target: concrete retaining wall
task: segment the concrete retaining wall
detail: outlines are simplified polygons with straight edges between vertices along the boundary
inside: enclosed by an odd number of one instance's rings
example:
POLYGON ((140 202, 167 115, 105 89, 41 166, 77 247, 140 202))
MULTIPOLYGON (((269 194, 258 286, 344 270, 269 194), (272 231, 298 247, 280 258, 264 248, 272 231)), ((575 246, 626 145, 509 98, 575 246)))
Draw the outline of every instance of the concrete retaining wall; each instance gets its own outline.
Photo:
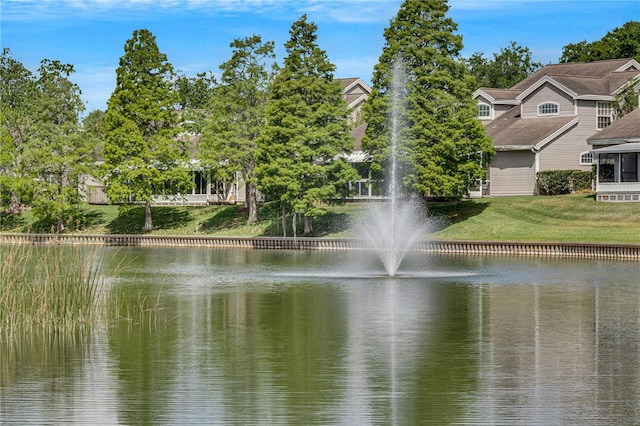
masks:
MULTIPOLYGON (((0 233, 0 244, 68 244, 110 246, 171 247, 235 248, 250 249, 319 250, 370 250, 364 242, 354 239, 303 238, 190 236, 130 235, 40 234, 16 234, 0 233)), ((413 250, 429 253, 472 255, 548 256, 555 257, 598 258, 640 260, 640 245, 626 244, 556 243, 495 242, 489 241, 427 241, 416 246, 413 250)))

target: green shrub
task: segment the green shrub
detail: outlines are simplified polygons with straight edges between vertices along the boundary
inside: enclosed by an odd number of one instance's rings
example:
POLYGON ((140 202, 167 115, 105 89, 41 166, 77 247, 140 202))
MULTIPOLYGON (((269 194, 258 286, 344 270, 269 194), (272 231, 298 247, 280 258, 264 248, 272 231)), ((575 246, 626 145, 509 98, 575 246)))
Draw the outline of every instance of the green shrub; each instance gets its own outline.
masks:
POLYGON ((592 171, 568 170, 551 170, 537 173, 537 193, 541 195, 556 195, 574 193, 577 191, 591 189, 593 177, 592 171))
POLYGON ((592 171, 583 171, 575 170, 571 173, 570 177, 574 193, 575 192, 593 189, 592 188, 594 175, 592 171))

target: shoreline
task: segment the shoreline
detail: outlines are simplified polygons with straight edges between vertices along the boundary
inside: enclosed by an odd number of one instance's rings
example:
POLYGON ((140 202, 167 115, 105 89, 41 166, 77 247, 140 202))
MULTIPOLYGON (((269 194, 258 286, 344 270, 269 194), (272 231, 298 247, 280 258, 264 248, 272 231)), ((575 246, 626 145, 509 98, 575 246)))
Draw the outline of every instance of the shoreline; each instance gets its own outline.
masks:
MULTIPOLYGON (((137 234, 42 234, 0 233, 0 244, 64 245, 85 245, 119 247, 164 247, 187 248, 283 250, 371 250, 363 241, 353 238, 273 237, 251 237, 151 235, 137 234)), ((484 241, 458 240, 429 240, 417 244, 411 251, 439 254, 511 256, 555 257, 595 259, 611 259, 640 261, 640 244, 574 243, 552 242, 484 241)))

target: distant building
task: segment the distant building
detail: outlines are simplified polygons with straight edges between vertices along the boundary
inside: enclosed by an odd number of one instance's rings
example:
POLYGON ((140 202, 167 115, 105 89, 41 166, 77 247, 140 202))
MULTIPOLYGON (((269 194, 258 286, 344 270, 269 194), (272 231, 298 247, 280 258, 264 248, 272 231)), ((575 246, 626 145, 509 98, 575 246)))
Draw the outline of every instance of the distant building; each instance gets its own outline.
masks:
MULTIPOLYGON (((246 199, 246 192, 244 183, 240 174, 236 173, 233 179, 227 182, 219 181, 214 181, 200 165, 195 155, 200 134, 182 133, 180 137, 189 139, 192 147, 190 166, 192 170, 193 188, 190 193, 182 194, 158 194, 153 197, 153 205, 203 205, 219 203, 244 203, 246 199)), ((343 90, 343 96, 350 110, 349 122, 354 125, 363 120, 361 109, 371 93, 371 89, 361 78, 347 78, 339 80, 343 90)), ((362 179, 352 184, 356 194, 355 198, 366 198, 372 195, 372 185, 370 185, 366 170, 363 166, 366 157, 359 147, 367 125, 363 123, 352 129, 351 134, 354 139, 354 150, 348 157, 348 161, 361 173, 362 179)), ((89 204, 107 204, 108 200, 104 183, 98 178, 87 176, 81 191, 89 204)))
POLYGON ((484 196, 532 195, 536 193, 536 174, 548 170, 591 170, 594 164, 598 170, 596 188, 598 201, 640 201, 640 112, 634 111, 618 121, 615 112, 616 96, 631 85, 636 94, 640 93, 640 64, 631 58, 581 63, 549 64, 508 89, 479 88, 474 94, 478 109, 478 118, 483 122, 487 135, 492 138, 496 153, 490 164, 488 181, 483 189, 484 196))

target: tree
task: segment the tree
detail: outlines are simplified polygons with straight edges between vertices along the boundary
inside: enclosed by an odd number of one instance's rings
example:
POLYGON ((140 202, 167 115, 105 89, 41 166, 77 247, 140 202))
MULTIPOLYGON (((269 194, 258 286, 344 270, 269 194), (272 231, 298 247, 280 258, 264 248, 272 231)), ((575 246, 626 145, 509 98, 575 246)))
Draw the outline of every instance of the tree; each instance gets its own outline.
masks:
POLYGON ((484 178, 486 174, 485 166, 494 152, 491 141, 476 117, 476 104, 472 97, 474 80, 460 56, 462 45, 461 37, 454 34, 457 26, 447 15, 448 7, 446 0, 405 0, 396 16, 384 31, 385 43, 379 62, 374 68, 372 93, 364 109, 368 127, 362 145, 371 158, 371 171, 382 176, 390 151, 394 67, 400 64, 403 71, 400 87, 402 104, 399 130, 397 136, 403 172, 402 183, 406 190, 424 196, 441 196, 457 198, 465 194, 476 179, 484 178))
POLYGON ((93 148, 93 155, 95 160, 103 159, 104 157, 105 127, 105 112, 101 110, 92 110, 82 121, 82 129, 85 134, 85 137, 91 140, 90 144, 93 148))
POLYGON ((192 188, 191 173, 187 166, 189 158, 186 142, 177 136, 177 115, 175 108, 179 101, 177 94, 172 89, 174 71, 165 54, 160 52, 152 33, 145 29, 134 31, 131 39, 127 40, 116 73, 116 86, 109 100, 105 118, 106 139, 104 153, 107 172, 107 193, 111 201, 121 202, 123 206, 143 203, 145 210, 144 231, 153 230, 151 209, 152 195, 166 192, 179 193, 192 188))
POLYGON ((3 49, 1 64, 2 90, 0 98, 2 113, 0 163, 0 183, 3 215, 19 213, 25 205, 31 205, 36 216, 40 219, 54 222, 57 231, 62 231, 79 210, 81 199, 79 191, 79 181, 88 168, 90 146, 78 128, 78 118, 84 108, 79 87, 68 79, 74 71, 73 66, 53 60, 42 60, 36 77, 19 62, 12 58, 9 49, 3 49))
POLYGON ((179 100, 178 107, 180 111, 180 121, 179 125, 182 133, 195 135, 202 134, 206 122, 207 114, 207 107, 215 90, 217 84, 215 77, 212 73, 203 72, 197 74, 196 77, 189 77, 182 75, 178 76, 174 82, 174 91, 177 92, 179 100))
POLYGON ((636 21, 629 21, 622 26, 607 33, 602 39, 589 43, 585 40, 577 43, 572 43, 563 47, 562 55, 559 61, 562 63, 573 62, 588 62, 600 60, 627 58, 633 58, 640 62, 640 22, 636 21))
POLYGON ((484 58, 482 53, 475 52, 467 61, 468 68, 472 75, 476 77, 477 87, 501 88, 507 88, 511 87, 525 78, 540 68, 542 64, 538 62, 533 62, 531 58, 531 53, 529 49, 518 45, 512 41, 508 47, 500 49, 500 53, 494 53, 492 61, 484 58))
POLYGON ((258 212, 257 191, 255 174, 257 143, 266 121, 265 111, 268 98, 268 90, 273 78, 274 73, 265 67, 265 62, 274 58, 274 42, 263 43, 260 36, 254 35, 248 38, 235 40, 229 45, 233 50, 232 58, 219 67, 222 71, 221 82, 209 104, 210 114, 200 142, 200 157, 205 165, 212 170, 224 168, 229 176, 239 170, 246 186, 247 193, 246 198, 249 210, 248 219, 249 224, 258 221, 258 212))
POLYGON ((206 108, 210 100, 216 85, 216 80, 214 74, 203 72, 197 74, 196 77, 189 77, 182 75, 178 76, 174 82, 174 89, 178 94, 180 110, 193 109, 197 110, 206 108))
POLYGON ((87 171, 92 158, 90 140, 81 133, 79 127, 79 116, 84 110, 80 89, 77 85, 69 80, 69 76, 74 72, 73 66, 53 60, 43 60, 39 69, 39 77, 37 81, 38 95, 34 103, 38 122, 38 133, 34 137, 30 152, 32 156, 33 171, 38 178, 34 193, 33 205, 36 216, 43 220, 55 220, 57 232, 64 230, 66 222, 77 215, 81 201, 79 186, 82 177, 87 171))
POLYGON ((35 76, 17 60, 13 58, 9 49, 4 48, 0 57, 0 191, 1 214, 6 215, 12 215, 20 212, 25 205, 31 202, 33 187, 32 164, 29 160, 34 158, 28 155, 32 138, 37 133, 36 118, 33 109, 33 100, 37 98, 37 89, 35 76))
POLYGON ((615 97, 614 104, 614 111, 618 119, 638 108, 640 101, 640 97, 635 89, 639 79, 631 79, 622 88, 615 97))
POLYGON ((305 217, 305 235, 312 232, 312 218, 325 213, 324 206, 345 192, 348 182, 357 180, 357 172, 340 156, 353 150, 353 140, 350 135, 348 123, 348 111, 339 82, 332 77, 336 67, 327 60, 326 53, 317 46, 317 25, 308 22, 305 14, 299 20, 293 23, 289 33, 291 37, 285 44, 287 55, 284 60, 284 67, 275 78, 267 110, 267 124, 259 141, 259 163, 256 169, 260 190, 268 196, 280 199, 283 209, 291 208, 294 215, 294 237, 296 233, 295 213, 302 213, 305 217))

